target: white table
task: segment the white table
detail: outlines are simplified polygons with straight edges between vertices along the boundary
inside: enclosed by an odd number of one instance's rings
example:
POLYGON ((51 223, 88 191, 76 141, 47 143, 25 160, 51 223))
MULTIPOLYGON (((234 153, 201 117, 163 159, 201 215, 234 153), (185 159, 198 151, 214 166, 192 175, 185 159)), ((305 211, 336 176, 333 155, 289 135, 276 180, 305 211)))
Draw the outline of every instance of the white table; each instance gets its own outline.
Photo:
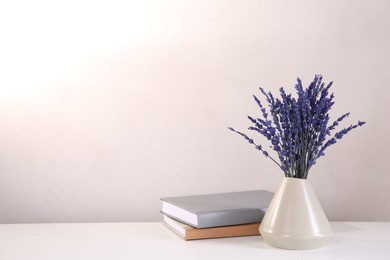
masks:
POLYGON ((56 260, 65 259, 69 260, 104 259, 116 260, 127 259, 216 259, 290 259, 355 259, 390 259, 390 222, 335 222, 331 223, 334 235, 326 246, 320 249, 305 251, 295 251, 275 249, 267 245, 260 236, 189 241, 184 241, 161 223, 154 223, 85 223, 63 224, 0 224, 0 260, 56 260))

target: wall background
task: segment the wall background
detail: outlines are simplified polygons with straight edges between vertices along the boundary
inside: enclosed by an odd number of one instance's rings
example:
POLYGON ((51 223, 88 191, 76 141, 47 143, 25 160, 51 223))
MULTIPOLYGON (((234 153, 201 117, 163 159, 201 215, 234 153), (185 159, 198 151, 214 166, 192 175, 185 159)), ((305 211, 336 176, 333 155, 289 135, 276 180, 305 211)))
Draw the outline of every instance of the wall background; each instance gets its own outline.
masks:
MULTIPOLYGON (((67 1, 60 3, 45 1, 0 3, 0 223, 112 221, 160 221, 160 198, 167 196, 259 189, 275 190, 284 176, 277 168, 243 140, 226 129, 228 125, 244 131, 249 124, 245 116, 259 113, 251 96, 258 93, 258 85, 275 92, 281 86, 292 92, 298 75, 306 86, 317 72, 323 74, 326 82, 333 80, 336 103, 332 112, 333 120, 344 112, 352 112, 345 125, 365 120, 367 124, 351 133, 335 146, 313 168, 309 177, 330 220, 390 220, 389 132, 390 90, 390 1, 286 1, 177 1, 67 1)), ((265 145, 265 141, 260 136, 257 141, 265 145)))

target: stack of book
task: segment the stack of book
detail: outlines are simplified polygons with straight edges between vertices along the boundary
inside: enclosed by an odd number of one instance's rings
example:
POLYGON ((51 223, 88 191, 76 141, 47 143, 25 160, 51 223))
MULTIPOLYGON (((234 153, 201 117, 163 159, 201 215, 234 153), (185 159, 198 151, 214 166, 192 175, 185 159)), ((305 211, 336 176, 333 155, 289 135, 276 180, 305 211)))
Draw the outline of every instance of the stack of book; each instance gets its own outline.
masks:
POLYGON ((224 193, 162 198, 162 207, 161 211, 164 216, 164 224, 186 240, 213 238, 244 236, 259 235, 259 225, 274 194, 263 190, 256 190, 254 191, 248 191, 224 193))

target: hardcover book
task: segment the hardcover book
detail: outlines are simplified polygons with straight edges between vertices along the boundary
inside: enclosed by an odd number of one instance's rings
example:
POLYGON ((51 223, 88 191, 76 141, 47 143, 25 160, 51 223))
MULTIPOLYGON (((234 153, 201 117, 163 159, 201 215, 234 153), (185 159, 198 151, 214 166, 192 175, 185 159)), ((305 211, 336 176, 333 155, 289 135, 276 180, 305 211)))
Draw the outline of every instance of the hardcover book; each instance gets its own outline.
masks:
POLYGON ((209 228, 204 228, 198 229, 190 226, 181 222, 175 220, 165 215, 164 216, 164 224, 169 228, 175 232, 185 240, 207 239, 216 238, 221 238, 243 236, 249 236, 260 235, 259 231, 259 227, 260 223, 256 223, 239 225, 219 227, 209 228))
POLYGON ((223 193, 199 195, 186 196, 162 198, 162 213, 172 218, 196 228, 205 228, 255 223, 260 223, 273 196, 273 193, 263 190, 255 190, 253 191, 247 191, 223 193))

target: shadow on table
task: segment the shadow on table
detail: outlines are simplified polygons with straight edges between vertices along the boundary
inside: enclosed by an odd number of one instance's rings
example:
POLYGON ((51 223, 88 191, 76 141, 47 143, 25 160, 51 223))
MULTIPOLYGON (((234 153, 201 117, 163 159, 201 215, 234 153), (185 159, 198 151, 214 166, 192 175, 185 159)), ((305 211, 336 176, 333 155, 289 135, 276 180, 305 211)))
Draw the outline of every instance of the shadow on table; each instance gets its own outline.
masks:
MULTIPOLYGON (((266 244, 261 236, 254 236, 250 237, 232 238, 217 239, 213 239, 213 243, 219 244, 230 245, 233 247, 237 247, 237 246, 249 248, 268 250, 275 250, 275 248, 266 244)), ((362 229, 351 223, 336 222, 338 223, 332 223, 331 226, 334 234, 339 233, 353 232, 358 231, 362 229)), ((314 250, 316 251, 327 250, 325 245, 325 247, 314 250)), ((289 251, 291 250, 286 250, 289 251)), ((310 251, 312 250, 307 250, 310 251)))
POLYGON ((338 233, 351 232, 360 230, 360 228, 356 226, 352 223, 353 224, 348 223, 338 222, 336 223, 332 223, 332 226, 331 226, 334 233, 338 233))

